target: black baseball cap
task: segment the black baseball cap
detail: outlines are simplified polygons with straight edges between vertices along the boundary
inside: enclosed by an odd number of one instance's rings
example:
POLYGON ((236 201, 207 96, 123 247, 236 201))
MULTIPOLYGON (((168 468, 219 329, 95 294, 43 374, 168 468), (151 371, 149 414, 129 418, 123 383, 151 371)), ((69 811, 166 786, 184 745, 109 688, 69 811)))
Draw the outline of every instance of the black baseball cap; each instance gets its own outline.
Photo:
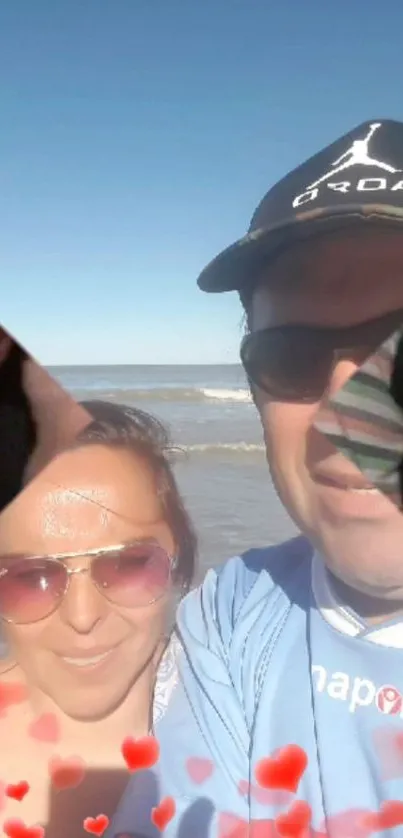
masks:
POLYGON ((361 124, 309 159, 282 179, 269 190, 255 211, 247 234, 222 252, 203 270, 198 280, 199 287, 207 292, 241 291, 276 255, 294 242, 319 234, 358 224, 372 224, 403 225, 403 123, 390 120, 373 120, 361 124))

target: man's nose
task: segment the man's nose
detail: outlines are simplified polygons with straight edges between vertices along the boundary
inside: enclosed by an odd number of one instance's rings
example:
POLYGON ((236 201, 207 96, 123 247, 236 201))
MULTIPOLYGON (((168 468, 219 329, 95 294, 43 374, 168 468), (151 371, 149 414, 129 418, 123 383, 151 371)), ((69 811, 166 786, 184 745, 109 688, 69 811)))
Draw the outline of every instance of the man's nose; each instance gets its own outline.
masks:
POLYGON ((72 627, 77 633, 84 634, 89 634, 100 621, 104 618, 108 608, 108 604, 106 600, 98 590, 92 581, 89 573, 86 570, 82 572, 73 572, 69 578, 69 586, 60 607, 60 615, 63 621, 72 627))
POLYGON ((337 393, 357 371, 360 367, 360 364, 348 358, 343 358, 335 361, 329 379, 326 393, 324 394, 325 398, 331 397, 337 393))

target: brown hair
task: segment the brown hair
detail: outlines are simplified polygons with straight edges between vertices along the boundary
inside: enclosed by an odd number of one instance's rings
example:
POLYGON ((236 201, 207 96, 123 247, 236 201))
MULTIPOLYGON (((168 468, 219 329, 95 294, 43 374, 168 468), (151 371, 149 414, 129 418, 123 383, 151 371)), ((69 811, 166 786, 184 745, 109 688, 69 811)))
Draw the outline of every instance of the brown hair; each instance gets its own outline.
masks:
POLYGON ((185 592, 190 588, 194 575, 197 551, 197 541, 191 520, 186 510, 173 473, 171 457, 175 450, 172 444, 167 430, 161 422, 146 412, 130 406, 99 400, 88 400, 80 403, 95 419, 77 436, 76 445, 103 444, 133 451, 145 459, 154 473, 157 483, 157 489, 166 522, 171 529, 176 546, 176 563, 173 574, 173 581, 185 592))

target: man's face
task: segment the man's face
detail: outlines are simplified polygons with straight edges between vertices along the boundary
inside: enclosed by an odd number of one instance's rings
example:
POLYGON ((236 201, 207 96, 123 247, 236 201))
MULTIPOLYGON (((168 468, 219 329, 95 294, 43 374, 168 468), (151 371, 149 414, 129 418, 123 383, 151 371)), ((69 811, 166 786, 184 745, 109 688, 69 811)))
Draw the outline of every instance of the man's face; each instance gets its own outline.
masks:
POLYGON ((6 360, 8 356, 11 349, 12 343, 12 339, 4 329, 0 325, 0 365, 6 360))
MULTIPOLYGON (((312 426, 321 403, 287 403, 272 399, 260 389, 255 396, 263 425, 271 473, 282 502, 299 527, 325 555, 328 567, 342 580, 360 591, 391 599, 403 598, 403 514, 382 494, 357 488, 364 480, 359 470, 312 426)), ((304 324, 332 327, 359 324, 403 307, 403 234, 372 229, 370 233, 362 231, 323 237, 300 244, 270 267, 270 284, 263 277, 253 296, 250 313, 252 331, 287 324, 304 324)), ((335 364, 329 375, 327 396, 337 391, 357 369, 358 364, 347 356, 335 364)))

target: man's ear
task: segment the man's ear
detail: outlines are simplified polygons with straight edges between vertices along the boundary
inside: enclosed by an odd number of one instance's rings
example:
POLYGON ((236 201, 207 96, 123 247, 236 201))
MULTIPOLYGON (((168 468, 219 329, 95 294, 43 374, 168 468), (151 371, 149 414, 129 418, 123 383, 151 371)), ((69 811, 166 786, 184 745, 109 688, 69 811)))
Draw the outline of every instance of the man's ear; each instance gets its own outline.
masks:
POLYGON ((23 377, 22 384, 25 395, 29 403, 36 428, 36 446, 27 463, 24 473, 23 481, 25 485, 45 467, 51 459, 71 444, 82 430, 92 422, 93 418, 85 408, 81 405, 37 362, 29 356, 23 363, 23 377))
POLYGON ((13 342, 12 338, 0 327, 0 365, 5 361, 9 354, 12 346, 13 342))

